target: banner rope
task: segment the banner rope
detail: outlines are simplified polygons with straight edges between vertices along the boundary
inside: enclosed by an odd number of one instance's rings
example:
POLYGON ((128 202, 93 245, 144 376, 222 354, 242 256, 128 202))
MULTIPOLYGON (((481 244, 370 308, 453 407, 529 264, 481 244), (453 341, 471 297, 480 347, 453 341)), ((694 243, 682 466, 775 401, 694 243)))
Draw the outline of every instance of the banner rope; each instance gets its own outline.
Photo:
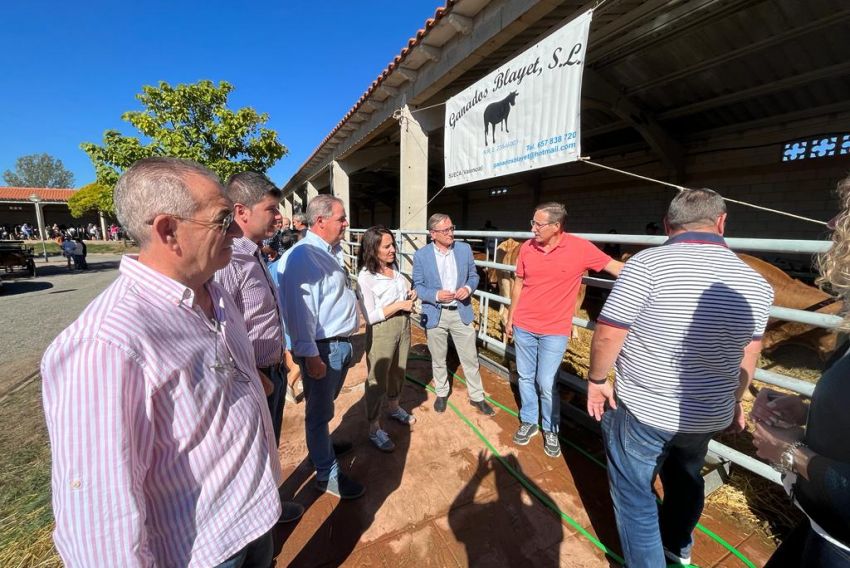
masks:
MULTIPOLYGON (((590 157, 584 156, 579 156, 577 160, 595 167, 608 170, 639 179, 669 187, 682 191, 689 188, 683 186, 644 176, 616 168, 592 161, 590 157)), ((827 226, 827 222, 783 211, 729 198, 721 195, 726 202, 733 203, 759 210, 765 211, 825 226, 827 226)))

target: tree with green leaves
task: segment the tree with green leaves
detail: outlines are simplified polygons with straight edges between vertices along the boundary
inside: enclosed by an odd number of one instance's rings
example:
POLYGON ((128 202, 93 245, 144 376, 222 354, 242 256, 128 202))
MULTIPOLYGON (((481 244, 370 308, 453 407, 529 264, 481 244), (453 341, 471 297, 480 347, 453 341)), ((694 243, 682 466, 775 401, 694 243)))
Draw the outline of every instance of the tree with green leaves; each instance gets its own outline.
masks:
POLYGON ((96 182, 94 182, 82 187, 71 196, 68 201, 68 206, 72 216, 78 218, 83 217, 87 212, 94 211, 112 212, 114 208, 112 189, 96 182))
POLYGON ((136 128, 146 144, 138 137, 126 136, 115 130, 105 130, 102 144, 84 143, 80 146, 89 156, 95 168, 98 188, 90 191, 98 191, 102 194, 88 203, 111 204, 111 191, 123 171, 139 159, 152 156, 166 156, 191 159, 211 169, 224 181, 233 174, 250 170, 264 173, 289 151, 278 141, 276 132, 263 127, 269 116, 246 107, 234 111, 227 107, 228 97, 235 87, 223 81, 216 86, 213 82, 205 80, 192 84, 179 84, 175 87, 161 81, 158 86, 144 86, 141 94, 136 97, 142 104, 143 110, 125 112, 121 118, 136 128))
POLYGON ((65 168, 61 160, 54 158, 46 153, 21 156, 16 160, 15 171, 6 170, 3 175, 5 182, 11 186, 18 187, 47 188, 71 188, 74 183, 74 175, 65 168))

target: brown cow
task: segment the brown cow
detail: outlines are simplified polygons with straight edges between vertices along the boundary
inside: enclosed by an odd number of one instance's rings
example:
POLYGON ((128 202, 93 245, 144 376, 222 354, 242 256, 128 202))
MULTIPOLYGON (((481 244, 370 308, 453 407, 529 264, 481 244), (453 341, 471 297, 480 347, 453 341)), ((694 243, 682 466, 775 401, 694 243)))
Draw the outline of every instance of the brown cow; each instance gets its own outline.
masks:
MULTIPOLYGON (((741 253, 737 255, 748 265, 764 277, 774 290, 774 305, 824 314, 837 315, 843 310, 843 302, 814 287, 793 278, 777 267, 756 257, 741 253)), ((837 344, 837 335, 836 331, 796 322, 771 319, 764 336, 763 347, 766 352, 784 343, 801 345, 817 353, 821 360, 826 360, 837 344)))
MULTIPOLYGON (((498 288, 499 295, 510 298, 513 289, 514 279, 514 274, 506 270, 488 269, 488 283, 498 288)), ((524 241, 519 241, 509 238, 498 245, 496 251, 495 262, 515 266, 521 246, 524 241)), ((578 314, 585 297, 586 288, 583 283, 580 287, 575 306, 575 314, 578 314)), ((506 329, 508 310, 506 305, 500 304, 499 312, 503 333, 506 329)), ((578 335, 578 327, 573 324, 571 336, 574 340, 578 335)))
MULTIPOLYGON (((758 273, 770 284, 774 291, 774 306, 802 310, 837 316, 843 309, 843 302, 812 286, 793 278, 777 267, 761 259, 742 253, 736 253, 745 263, 758 273)), ((835 331, 801 323, 781 320, 773 318, 769 321, 763 340, 763 350, 769 352, 784 344, 795 344, 800 345, 816 353, 821 360, 826 360, 836 347, 838 335, 835 331)), ((622 255, 621 260, 624 262, 638 251, 622 255)))

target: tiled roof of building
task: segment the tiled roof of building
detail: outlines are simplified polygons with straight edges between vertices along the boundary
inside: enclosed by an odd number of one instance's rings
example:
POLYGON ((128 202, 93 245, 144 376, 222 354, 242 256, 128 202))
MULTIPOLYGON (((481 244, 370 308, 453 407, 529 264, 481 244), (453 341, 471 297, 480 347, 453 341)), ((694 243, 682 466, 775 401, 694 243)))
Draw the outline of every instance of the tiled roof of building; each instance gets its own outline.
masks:
POLYGON ((419 45, 440 19, 447 15, 456 0, 446 0, 446 5, 437 8, 433 17, 426 20, 424 26, 418 30, 414 37, 410 38, 406 47, 392 60, 381 74, 374 80, 366 91, 310 155, 301 167, 302 169, 334 135, 371 95, 381 84, 404 60, 415 46, 419 45))
POLYGON ((30 201, 30 196, 34 194, 38 196, 43 202, 67 202, 71 196, 75 194, 76 189, 38 188, 14 187, 0 187, 0 201, 21 201, 25 202, 30 201))

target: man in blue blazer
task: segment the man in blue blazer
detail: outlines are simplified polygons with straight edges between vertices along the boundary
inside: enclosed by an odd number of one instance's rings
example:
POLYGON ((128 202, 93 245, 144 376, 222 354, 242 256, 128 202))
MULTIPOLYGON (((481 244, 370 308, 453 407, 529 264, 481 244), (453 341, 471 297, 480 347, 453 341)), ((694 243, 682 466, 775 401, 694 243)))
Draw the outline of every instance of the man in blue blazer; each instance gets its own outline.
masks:
POLYGON ((476 346, 476 333, 471 324, 474 316, 471 304, 471 294, 478 284, 479 280, 470 246, 462 242, 455 242, 453 223, 448 215, 437 213, 428 218, 428 227, 432 242, 414 253, 413 285, 422 303, 421 321, 426 330, 427 340, 432 359, 432 369, 437 397, 434 407, 439 414, 445 411, 449 394, 446 360, 449 334, 451 335, 465 374, 470 403, 481 413, 490 416, 495 412, 485 400, 476 346))

